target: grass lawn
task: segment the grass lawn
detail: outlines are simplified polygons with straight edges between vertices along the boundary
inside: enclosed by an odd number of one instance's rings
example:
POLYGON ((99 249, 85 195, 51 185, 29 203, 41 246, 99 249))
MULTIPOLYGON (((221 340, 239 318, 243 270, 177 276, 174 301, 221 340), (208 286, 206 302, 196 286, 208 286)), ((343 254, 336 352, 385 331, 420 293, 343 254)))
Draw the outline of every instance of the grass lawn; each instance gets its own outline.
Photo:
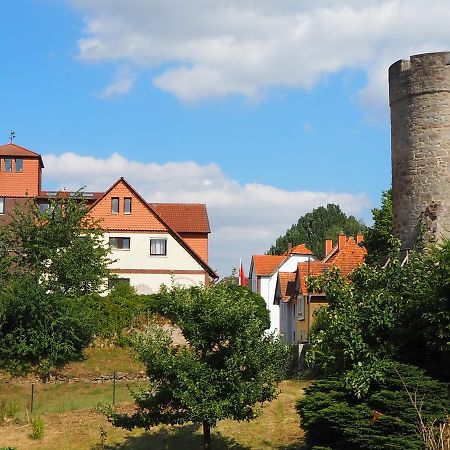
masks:
MULTIPOLYGON (((72 411, 46 413, 42 416, 45 423, 45 432, 43 440, 35 441, 30 438, 31 426, 27 424, 18 424, 10 422, 0 427, 0 445, 17 447, 17 449, 64 450, 92 449, 95 445, 100 443, 100 433, 102 429, 106 432, 106 449, 147 449, 186 450, 202 448, 201 428, 197 425, 189 425, 177 427, 156 427, 148 432, 137 430, 131 433, 121 429, 115 429, 106 420, 104 416, 91 409, 80 409, 72 411)), ((213 449, 234 449, 238 450, 253 449, 281 449, 286 450, 303 449, 303 433, 299 426, 299 420, 294 408, 295 401, 299 398, 306 383, 302 381, 291 380, 280 383, 281 392, 277 400, 263 406, 261 416, 254 421, 241 423, 230 421, 221 421, 213 432, 213 449)), ((126 409, 132 408, 132 403, 121 403, 120 407, 126 409)), ((97 384, 94 388, 101 389, 97 384)))

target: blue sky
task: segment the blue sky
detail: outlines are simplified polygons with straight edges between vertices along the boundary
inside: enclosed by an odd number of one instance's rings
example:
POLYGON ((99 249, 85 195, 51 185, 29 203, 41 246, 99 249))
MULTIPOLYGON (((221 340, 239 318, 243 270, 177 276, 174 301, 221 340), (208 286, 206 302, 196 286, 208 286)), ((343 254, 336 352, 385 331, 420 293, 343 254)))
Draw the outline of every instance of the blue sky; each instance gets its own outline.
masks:
POLYGON ((7 142, 10 128, 16 132, 16 143, 45 155, 44 187, 74 189, 81 185, 92 190, 104 190, 123 174, 149 201, 207 202, 213 231, 211 238, 211 266, 226 276, 241 257, 247 265, 252 253, 263 253, 299 216, 324 203, 339 202, 344 210, 370 222, 370 208, 379 204, 381 191, 390 187, 390 138, 386 75, 389 64, 415 53, 448 50, 450 7, 445 1, 394 1, 318 0, 311 6, 308 1, 243 0, 189 0, 128 0, 3 0, 1 9, 0 54, 0 142, 7 142))

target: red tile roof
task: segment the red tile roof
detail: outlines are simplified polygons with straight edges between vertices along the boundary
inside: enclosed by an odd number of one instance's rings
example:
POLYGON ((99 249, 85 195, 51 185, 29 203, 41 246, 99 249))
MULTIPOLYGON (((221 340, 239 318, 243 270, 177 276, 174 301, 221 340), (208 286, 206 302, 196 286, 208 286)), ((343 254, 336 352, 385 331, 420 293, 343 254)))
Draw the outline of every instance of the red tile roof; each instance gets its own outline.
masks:
POLYGON ((306 281, 306 276, 316 276, 321 275, 324 271, 333 267, 338 267, 340 270, 343 276, 347 277, 350 273, 352 271, 364 263, 367 250, 356 243, 352 237, 346 239, 345 243, 340 249, 338 245, 334 247, 330 254, 321 261, 302 262, 298 264, 297 271, 297 281, 302 295, 306 295, 308 292, 306 281))
POLYGON ((285 302, 289 301, 291 297, 295 296, 295 282, 296 272, 278 272, 277 289, 277 296, 279 292, 282 296, 277 299, 285 302))
POLYGON ((299 244, 291 249, 290 254, 294 254, 311 255, 313 254, 311 250, 308 249, 305 244, 299 244))
POLYGON ((333 249, 331 253, 324 260, 328 266, 337 266, 345 277, 353 270, 364 263, 365 258, 367 254, 367 250, 363 247, 357 244, 351 236, 341 249, 337 248, 333 249))
POLYGON ((40 154, 36 153, 25 148, 17 145, 13 143, 9 143, 0 146, 0 156, 21 157, 30 157, 39 159, 41 167, 44 167, 42 159, 40 154))
POLYGON ((311 261, 309 262, 302 262, 297 265, 296 281, 299 282, 299 290, 302 295, 307 295, 308 291, 306 280, 306 277, 311 276, 317 276, 322 275, 327 268, 327 264, 322 261, 311 261))
POLYGON ((187 232, 206 233, 211 233, 206 206, 203 204, 177 204, 155 203, 150 203, 150 205, 155 212, 172 228, 179 233, 187 232))
POLYGON ((283 255, 253 255, 254 273, 258 276, 268 276, 272 275, 275 270, 287 257, 283 255))

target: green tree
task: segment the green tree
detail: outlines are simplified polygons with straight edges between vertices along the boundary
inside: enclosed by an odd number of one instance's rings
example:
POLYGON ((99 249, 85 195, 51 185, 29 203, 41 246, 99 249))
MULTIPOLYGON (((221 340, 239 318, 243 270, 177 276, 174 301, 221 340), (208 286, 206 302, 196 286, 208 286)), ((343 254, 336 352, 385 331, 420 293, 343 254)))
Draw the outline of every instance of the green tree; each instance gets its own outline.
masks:
POLYGON ((91 310, 81 297, 100 290, 108 277, 109 249, 103 245, 102 230, 89 217, 81 195, 55 199, 44 213, 40 212, 37 204, 31 198, 20 210, 16 208, 9 224, 0 228, 0 367, 14 375, 21 375, 34 370, 45 378, 54 367, 60 367, 66 363, 81 358, 83 348, 92 340, 94 329, 91 310))
POLYGON ((93 335, 93 324, 89 310, 81 299, 64 297, 58 292, 52 293, 46 292, 44 285, 37 283, 32 275, 24 273, 19 277, 10 280, 0 291, 0 369, 5 370, 14 376, 23 375, 33 371, 46 380, 52 369, 61 367, 69 361, 77 360, 82 357, 82 350, 91 342, 93 335))
POLYGON ((319 277, 308 279, 309 290, 325 293, 330 306, 320 310, 311 332, 311 349, 307 358, 326 374, 337 373, 343 374, 349 388, 359 396, 363 395, 380 376, 384 360, 390 358, 424 367, 439 377, 448 378, 450 314, 449 302, 450 296, 450 242, 446 241, 439 247, 431 247, 424 253, 412 252, 408 264, 402 264, 394 257, 386 267, 363 265, 351 274, 351 284, 341 277, 338 270, 332 270, 319 277))
POLYGON ((114 425, 130 429, 137 427, 148 428, 157 424, 180 424, 188 422, 203 423, 204 447, 210 448, 210 430, 220 419, 250 420, 256 417, 258 412, 254 405, 276 398, 276 384, 283 375, 289 353, 286 346, 265 333, 269 323, 269 315, 262 298, 247 289, 231 284, 224 283, 204 288, 199 287, 185 288, 174 287, 160 293, 156 309, 180 329, 187 342, 175 346, 170 335, 157 326, 136 339, 136 348, 140 358, 145 363, 151 386, 144 391, 133 393, 138 410, 130 416, 109 411, 109 417, 114 425))
POLYGON ((396 253, 400 247, 400 242, 393 234, 394 225, 393 216, 392 191, 388 190, 382 192, 381 208, 376 208, 372 209, 374 223, 372 227, 368 227, 365 232, 364 245, 368 252, 366 259, 367 264, 384 264, 390 255, 396 253))
POLYGON ((292 225, 283 236, 279 237, 274 245, 269 249, 268 254, 279 255, 284 253, 287 249, 290 242, 294 246, 302 243, 306 244, 311 251, 320 258, 324 258, 324 239, 331 239, 336 243, 338 234, 343 231, 346 235, 353 236, 365 229, 365 226, 353 216, 348 216, 340 209, 339 205, 333 204, 329 204, 325 207, 319 207, 299 218, 297 223, 292 225))
POLYGON ((341 377, 332 377, 319 380, 306 389, 304 397, 298 401, 296 407, 302 419, 302 426, 306 431, 307 442, 313 446, 323 445, 338 450, 357 450, 361 449, 376 450, 422 450, 424 446, 416 427, 418 420, 417 412, 408 394, 411 393, 417 400, 422 420, 429 425, 446 422, 448 409, 450 405, 447 385, 431 378, 423 371, 413 366, 388 361, 382 372, 382 379, 373 385, 364 399, 358 400, 350 393, 341 377))
POLYGON ((40 212, 37 204, 31 198, 22 209, 16 209, 9 224, 2 228, 0 236, 0 275, 4 279, 13 278, 24 273, 33 275, 38 282, 45 286, 47 290, 74 297, 100 290, 109 273, 108 264, 112 261, 108 258, 109 250, 103 243, 102 231, 98 224, 89 217, 86 206, 80 194, 72 197, 64 197, 53 200, 46 212, 40 212))

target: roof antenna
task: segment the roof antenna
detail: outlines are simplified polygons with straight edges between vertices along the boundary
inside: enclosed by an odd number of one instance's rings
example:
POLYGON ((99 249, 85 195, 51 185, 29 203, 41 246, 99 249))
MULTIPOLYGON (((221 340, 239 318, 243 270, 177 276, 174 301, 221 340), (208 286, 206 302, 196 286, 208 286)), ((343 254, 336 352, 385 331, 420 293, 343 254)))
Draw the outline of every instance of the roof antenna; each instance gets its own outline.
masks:
POLYGON ((10 133, 9 138, 11 143, 13 143, 13 139, 14 140, 16 136, 14 131, 12 130, 10 130, 10 133))

